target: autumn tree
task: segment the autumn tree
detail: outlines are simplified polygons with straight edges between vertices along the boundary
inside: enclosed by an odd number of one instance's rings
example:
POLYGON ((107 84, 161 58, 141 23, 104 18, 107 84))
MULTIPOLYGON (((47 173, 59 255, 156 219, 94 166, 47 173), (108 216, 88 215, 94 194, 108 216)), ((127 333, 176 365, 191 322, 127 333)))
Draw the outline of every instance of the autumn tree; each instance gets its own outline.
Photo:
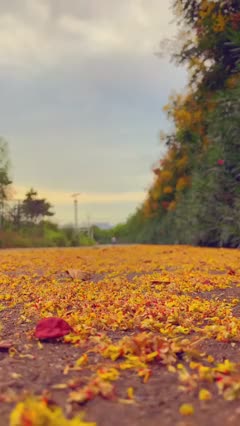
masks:
POLYGON ((181 31, 182 46, 173 54, 173 58, 178 64, 182 64, 189 69, 189 79, 186 93, 170 97, 169 102, 164 109, 169 119, 173 122, 174 132, 163 136, 163 141, 167 149, 166 155, 154 166, 154 179, 142 208, 145 219, 145 228, 149 230, 149 222, 153 226, 158 234, 158 242, 176 242, 213 245, 227 245, 234 246, 240 244, 240 221, 239 217, 240 199, 240 96, 240 0, 175 0, 173 9, 181 31))

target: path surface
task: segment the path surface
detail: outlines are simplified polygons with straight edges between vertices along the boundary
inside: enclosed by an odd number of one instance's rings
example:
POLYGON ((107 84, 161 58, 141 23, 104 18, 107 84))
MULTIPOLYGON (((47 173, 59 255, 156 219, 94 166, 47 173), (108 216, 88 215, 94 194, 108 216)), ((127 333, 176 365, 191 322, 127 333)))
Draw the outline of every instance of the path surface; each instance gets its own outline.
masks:
MULTIPOLYGON (((86 249, 56 249, 0 251, 0 340, 11 343, 9 351, 0 347, 0 426, 9 425, 9 414, 20 400, 25 400, 28 395, 37 395, 51 406, 59 405, 68 419, 84 410, 86 422, 95 422, 99 426, 127 426, 240 425, 240 250, 196 248, 173 246, 117 246, 86 249), (61 341, 40 342, 32 335, 40 318, 56 316, 68 321, 74 331, 61 341), (71 278, 67 270, 76 278, 71 278)), ((35 426, 39 423, 25 423, 23 419, 19 426, 35 426)))

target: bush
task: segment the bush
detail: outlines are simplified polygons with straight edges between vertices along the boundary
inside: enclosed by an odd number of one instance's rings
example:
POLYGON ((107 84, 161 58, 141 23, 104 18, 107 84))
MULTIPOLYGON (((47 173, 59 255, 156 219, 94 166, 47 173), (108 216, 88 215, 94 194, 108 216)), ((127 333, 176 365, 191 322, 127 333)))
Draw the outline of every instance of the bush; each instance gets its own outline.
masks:
POLYGON ((87 235, 83 234, 80 234, 78 241, 80 246, 91 246, 95 245, 95 243, 94 239, 93 239, 87 235))

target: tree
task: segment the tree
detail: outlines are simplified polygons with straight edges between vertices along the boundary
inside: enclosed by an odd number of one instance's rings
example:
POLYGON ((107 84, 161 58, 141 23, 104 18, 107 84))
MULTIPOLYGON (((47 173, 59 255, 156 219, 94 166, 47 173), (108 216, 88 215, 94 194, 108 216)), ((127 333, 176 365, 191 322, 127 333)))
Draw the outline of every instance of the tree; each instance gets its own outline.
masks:
POLYGON ((19 201, 11 207, 9 208, 7 217, 8 217, 9 222, 13 224, 14 227, 19 228, 24 219, 24 217, 21 202, 19 201))
POLYGON ((2 204, 4 200, 8 199, 8 189, 10 184, 12 183, 9 177, 9 164, 8 149, 8 145, 6 141, 1 137, 0 138, 0 203, 2 204))
MULTIPOLYGON (((239 152, 240 110, 240 0, 174 0, 173 9, 184 32, 179 39, 184 42, 172 58, 179 64, 184 64, 190 73, 186 94, 172 96, 165 110, 174 125, 172 133, 163 137, 167 152, 154 168, 154 179, 141 210, 144 218, 140 235, 142 242, 157 242, 172 243, 176 241, 194 244, 237 246, 240 242, 240 221, 239 217, 240 197, 240 156, 239 152)), ((132 221, 137 224, 137 216, 133 215, 132 221)))
POLYGON ((22 211, 24 215, 27 220, 33 223, 36 223, 45 218, 46 216, 49 217, 54 215, 55 214, 51 211, 52 205, 43 198, 38 198, 38 193, 32 187, 26 194, 26 196, 22 204, 22 211))

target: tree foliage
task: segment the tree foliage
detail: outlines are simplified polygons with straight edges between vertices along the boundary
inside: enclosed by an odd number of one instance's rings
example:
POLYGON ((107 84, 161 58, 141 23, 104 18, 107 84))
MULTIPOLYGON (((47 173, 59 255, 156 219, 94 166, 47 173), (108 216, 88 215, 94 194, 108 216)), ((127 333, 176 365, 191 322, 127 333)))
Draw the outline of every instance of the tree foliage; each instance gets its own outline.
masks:
POLYGON ((11 183, 11 181, 9 177, 9 166, 8 149, 8 145, 6 141, 2 138, 0 136, 0 201, 1 203, 8 198, 8 190, 9 186, 11 183))
POLYGON ((164 140, 167 150, 166 155, 154 167, 154 179, 141 210, 144 220, 139 224, 139 211, 128 221, 127 226, 132 222, 138 225, 135 231, 135 239, 140 238, 144 242, 183 243, 237 246, 240 242, 240 221, 239 217, 240 197, 240 96, 240 2, 236 0, 221 0, 217 1, 201 0, 175 0, 173 8, 179 24, 185 31, 183 47, 172 56, 176 62, 187 66, 189 73, 188 89, 186 93, 170 97, 169 102, 164 109, 174 126, 173 134, 165 135, 164 140))
POLYGON ((43 198, 38 198, 38 193, 34 189, 30 189, 26 194, 25 199, 24 199, 21 207, 24 217, 29 221, 35 223, 47 217, 53 216, 54 214, 51 210, 52 207, 50 203, 43 198))

